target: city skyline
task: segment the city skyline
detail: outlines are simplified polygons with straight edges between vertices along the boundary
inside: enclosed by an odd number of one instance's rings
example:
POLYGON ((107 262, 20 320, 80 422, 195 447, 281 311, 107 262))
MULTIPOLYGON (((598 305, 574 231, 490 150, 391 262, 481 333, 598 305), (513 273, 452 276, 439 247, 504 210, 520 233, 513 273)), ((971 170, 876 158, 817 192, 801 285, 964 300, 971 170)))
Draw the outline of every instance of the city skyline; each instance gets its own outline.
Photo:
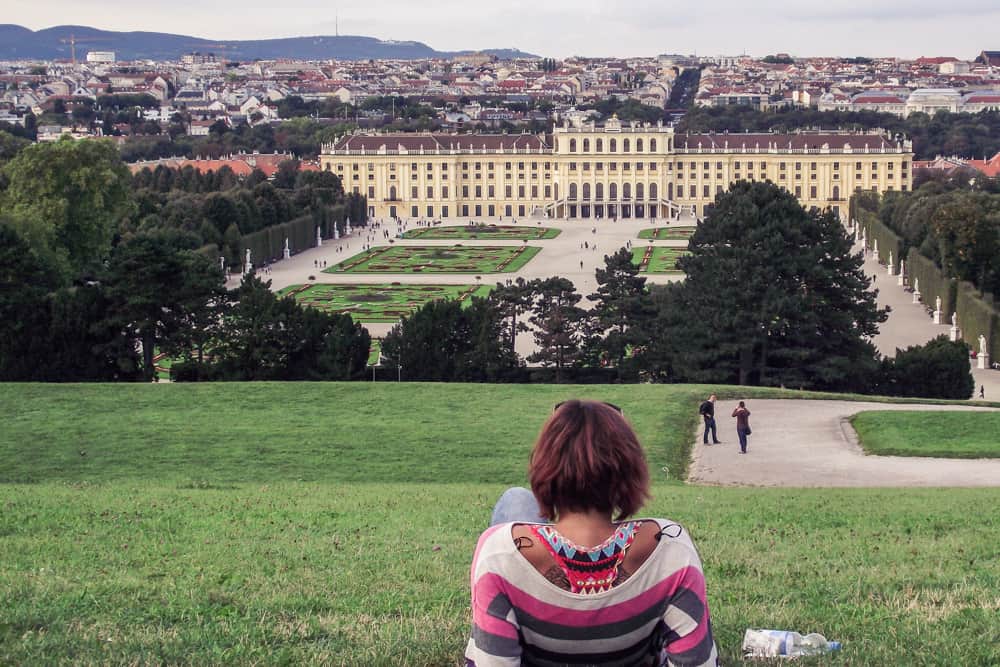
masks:
POLYGON ((971 60, 983 49, 998 48, 994 28, 1000 20, 1000 6, 994 0, 959 0, 942 13, 939 2, 890 0, 875 6, 859 0, 831 0, 819 9, 803 10, 801 5, 772 0, 747 5, 728 0, 711 5, 689 2, 668 6, 648 0, 632 0, 625 9, 590 0, 579 2, 554 0, 542 6, 522 0, 511 0, 507 4, 481 6, 445 0, 430 10, 397 0, 375 0, 365 3, 324 3, 317 0, 292 0, 279 8, 261 0, 246 0, 235 15, 228 5, 180 0, 167 6, 145 7, 117 0, 98 0, 83 6, 69 0, 51 0, 42 6, 22 0, 13 0, 4 20, 38 30, 61 24, 84 25, 105 30, 169 32, 217 40, 258 39, 334 34, 370 36, 386 40, 420 41, 442 52, 486 48, 515 48, 542 56, 563 58, 571 56, 618 57, 654 56, 660 53, 719 55, 788 53, 800 57, 845 56, 883 56, 887 57, 950 56, 971 60))

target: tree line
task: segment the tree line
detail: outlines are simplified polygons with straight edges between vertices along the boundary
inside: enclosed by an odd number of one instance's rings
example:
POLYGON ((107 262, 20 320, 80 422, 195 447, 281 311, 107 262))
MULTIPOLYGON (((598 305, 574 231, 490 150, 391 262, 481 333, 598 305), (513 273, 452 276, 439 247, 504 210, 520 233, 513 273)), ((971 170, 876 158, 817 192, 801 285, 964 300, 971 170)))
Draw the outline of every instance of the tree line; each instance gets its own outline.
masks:
POLYGON ((345 194, 339 177, 326 171, 301 171, 298 160, 291 159, 281 163, 270 182, 261 170, 255 168, 247 178, 239 178, 227 165, 216 171, 202 173, 190 166, 177 170, 161 165, 154 169, 144 168, 132 178, 135 209, 121 227, 127 232, 161 231, 170 233, 184 246, 193 249, 213 244, 231 264, 239 264, 242 236, 306 216, 322 225, 331 215, 342 232, 347 217, 358 223, 365 219, 366 203, 361 195, 345 194))
POLYGON ((972 283, 980 292, 995 296, 1000 295, 1000 179, 990 179, 963 171, 951 176, 943 175, 928 178, 911 192, 888 192, 881 195, 874 192, 856 193, 852 199, 852 209, 867 211, 878 216, 879 220, 902 238, 904 255, 911 248, 917 248, 921 254, 930 259, 948 276, 972 283))
POLYGON ((295 164, 280 169, 276 182, 232 183, 232 175, 152 172, 131 176, 111 142, 66 140, 20 147, 0 163, 0 379, 66 381, 150 380, 156 375, 155 355, 162 353, 195 366, 194 377, 218 379, 349 379, 364 371, 370 340, 366 331, 346 317, 315 312, 271 293, 269 285, 249 276, 238 289, 227 293, 216 257, 194 251, 207 223, 217 235, 221 230, 266 223, 262 209, 284 217, 344 200, 339 178, 326 172, 299 172, 295 164))

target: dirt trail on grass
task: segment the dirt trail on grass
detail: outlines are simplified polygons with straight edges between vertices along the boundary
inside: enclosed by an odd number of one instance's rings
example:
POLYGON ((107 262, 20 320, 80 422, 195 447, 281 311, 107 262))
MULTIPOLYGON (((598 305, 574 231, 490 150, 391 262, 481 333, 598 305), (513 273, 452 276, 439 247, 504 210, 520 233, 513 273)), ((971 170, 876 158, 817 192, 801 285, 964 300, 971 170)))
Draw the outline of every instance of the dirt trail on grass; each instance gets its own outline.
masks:
POLYGON ((907 405, 862 402, 802 400, 747 400, 752 432, 747 455, 740 455, 734 420, 730 417, 737 401, 719 401, 716 408, 718 435, 723 444, 703 446, 700 419, 688 481, 701 484, 801 487, 948 487, 1000 486, 1000 459, 952 459, 866 455, 859 445, 855 431, 846 419, 859 412, 873 410, 920 410, 925 411, 990 410, 977 406, 907 405))

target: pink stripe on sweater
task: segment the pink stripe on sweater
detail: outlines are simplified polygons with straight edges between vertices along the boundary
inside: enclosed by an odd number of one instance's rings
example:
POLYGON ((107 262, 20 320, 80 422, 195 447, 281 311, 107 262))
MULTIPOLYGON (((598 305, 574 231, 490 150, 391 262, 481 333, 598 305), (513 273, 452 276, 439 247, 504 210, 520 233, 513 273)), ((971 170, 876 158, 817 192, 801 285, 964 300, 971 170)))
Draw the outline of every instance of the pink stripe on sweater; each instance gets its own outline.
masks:
POLYGON ((505 620, 493 616, 486 612, 486 606, 476 605, 473 608, 473 623, 482 630, 492 634, 518 640, 517 630, 512 624, 505 620))
MULTIPOLYGON (((709 629, 709 623, 702 619, 695 619, 698 624, 695 629, 688 634, 672 642, 666 647, 668 652, 672 654, 678 654, 694 648, 702 641, 709 629)), ((706 619, 709 613, 706 606, 705 611, 706 619)))
MULTIPOLYGON (((682 582, 695 583, 703 578, 702 572, 695 567, 688 566, 677 571, 635 597, 617 604, 593 610, 575 610, 570 607, 549 604, 516 587, 513 583, 494 573, 484 574, 479 584, 490 589, 496 588, 505 592, 515 608, 522 609, 539 619, 568 626, 583 627, 619 622, 631 618, 661 600, 670 598, 676 591, 682 582), (489 577, 491 581, 481 581, 489 577)), ((706 604, 704 593, 704 583, 693 590, 697 595, 702 603, 706 604)))

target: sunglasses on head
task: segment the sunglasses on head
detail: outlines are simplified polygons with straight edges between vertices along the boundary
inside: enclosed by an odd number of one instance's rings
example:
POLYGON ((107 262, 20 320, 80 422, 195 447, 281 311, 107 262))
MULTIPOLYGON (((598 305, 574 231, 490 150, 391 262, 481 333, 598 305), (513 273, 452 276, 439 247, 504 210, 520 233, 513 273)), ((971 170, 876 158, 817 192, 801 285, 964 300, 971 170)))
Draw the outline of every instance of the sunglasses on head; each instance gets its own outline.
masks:
MULTIPOLYGON (((602 401, 597 401, 604 405, 618 412, 619 414, 624 415, 623 409, 616 405, 608 402, 602 401)), ((561 406, 569 401, 562 401, 554 405, 553 412, 557 411, 561 406)))

